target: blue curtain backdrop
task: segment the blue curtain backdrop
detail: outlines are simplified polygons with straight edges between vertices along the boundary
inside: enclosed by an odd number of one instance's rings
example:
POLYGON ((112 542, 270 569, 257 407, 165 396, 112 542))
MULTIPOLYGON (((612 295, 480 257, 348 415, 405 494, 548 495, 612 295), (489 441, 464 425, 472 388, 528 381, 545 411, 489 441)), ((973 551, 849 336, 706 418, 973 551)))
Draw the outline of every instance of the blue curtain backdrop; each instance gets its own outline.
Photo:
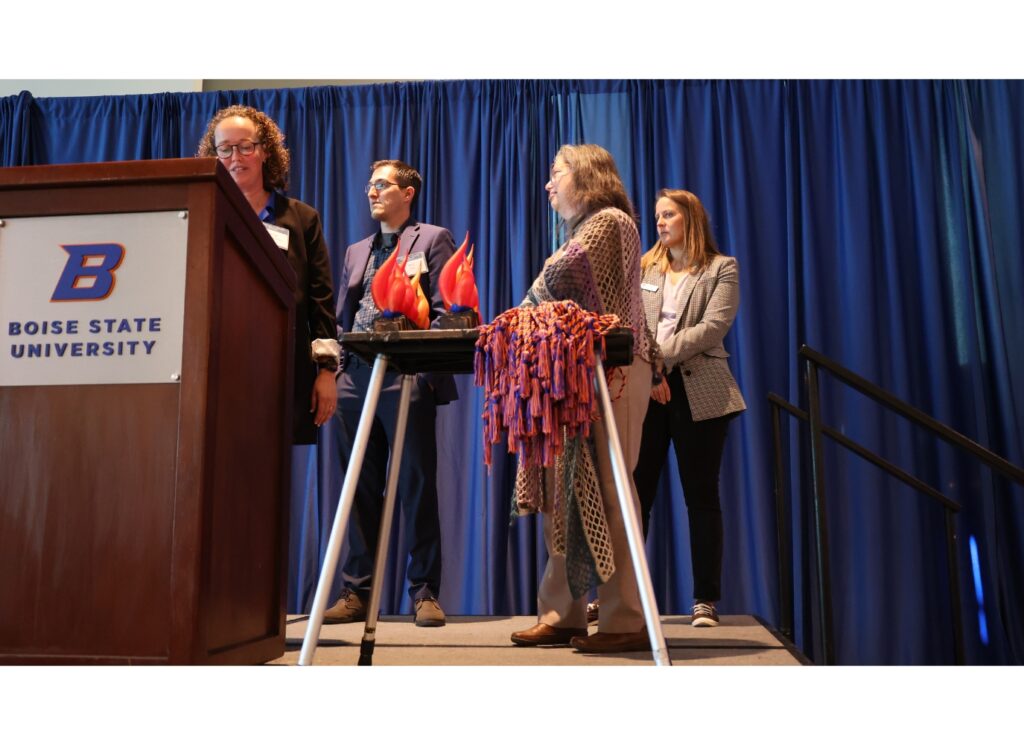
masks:
MULTIPOLYGON (((721 482, 726 531, 722 610, 779 621, 770 413, 765 398, 770 390, 807 405, 796 349, 805 342, 1016 463, 1024 463, 1024 228, 1020 212, 1024 199, 1024 83, 997 81, 458 81, 186 94, 35 99, 29 94, 0 99, 0 153, 3 166, 191 156, 211 114, 226 104, 247 103, 268 112, 284 130, 294 159, 290 193, 320 209, 337 276, 346 246, 373 231, 362 189, 374 159, 399 156, 417 166, 425 178, 417 216, 475 241, 482 314, 488 319, 519 301, 558 237, 543 189, 550 160, 562 142, 595 142, 611 150, 641 217, 641 239, 654 243, 653 201, 661 186, 687 187, 706 202, 720 246, 741 263, 742 306, 726 345, 750 409, 731 428, 721 482)), ((826 451, 837 660, 853 664, 953 662, 942 509, 843 450, 826 451)), ((956 527, 969 663, 1024 663, 1024 492, 825 378, 824 421, 918 475, 963 505, 956 527)), ((530 614, 545 559, 539 524, 533 517, 508 524, 513 462, 499 455, 489 476, 483 467, 479 394, 464 377, 458 402, 439 411, 440 494, 444 552, 442 603, 451 614, 530 614)), ((312 447, 296 449, 289 612, 307 611, 310 605, 341 482, 341 467, 312 447)), ((684 502, 670 459, 647 545, 661 611, 688 613, 692 587, 684 502)), ((787 441, 796 572, 797 642, 813 657, 817 647, 807 468, 800 451, 801 426, 791 421, 787 441)), ((404 560, 394 549, 385 581, 384 612, 410 612, 402 587, 404 560)))

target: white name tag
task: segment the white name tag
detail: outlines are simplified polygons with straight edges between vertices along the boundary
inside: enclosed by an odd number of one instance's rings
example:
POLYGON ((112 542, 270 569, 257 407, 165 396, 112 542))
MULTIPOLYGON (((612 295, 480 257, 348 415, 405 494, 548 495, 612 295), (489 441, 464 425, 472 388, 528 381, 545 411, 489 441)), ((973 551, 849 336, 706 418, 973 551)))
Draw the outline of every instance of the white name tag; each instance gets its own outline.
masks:
POLYGON ((264 222, 263 223, 269 234, 279 248, 287 252, 289 245, 289 231, 285 228, 264 222))
POLYGON ((641 283, 641 289, 645 291, 652 292, 656 292, 660 289, 657 284, 645 283, 641 283))
POLYGON ((424 254, 423 252, 412 252, 409 256, 406 266, 406 274, 411 277, 421 273, 427 273, 428 269, 424 254))

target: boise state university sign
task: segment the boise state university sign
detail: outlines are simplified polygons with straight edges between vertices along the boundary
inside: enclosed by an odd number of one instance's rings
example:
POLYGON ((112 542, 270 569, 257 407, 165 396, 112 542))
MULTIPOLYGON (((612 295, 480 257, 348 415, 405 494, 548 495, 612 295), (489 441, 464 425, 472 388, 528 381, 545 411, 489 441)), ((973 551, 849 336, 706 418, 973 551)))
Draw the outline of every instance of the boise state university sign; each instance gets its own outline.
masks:
POLYGON ((187 212, 164 212, 17 218, 0 218, 0 386, 76 385, 87 384, 166 383, 180 381, 187 241, 187 212))

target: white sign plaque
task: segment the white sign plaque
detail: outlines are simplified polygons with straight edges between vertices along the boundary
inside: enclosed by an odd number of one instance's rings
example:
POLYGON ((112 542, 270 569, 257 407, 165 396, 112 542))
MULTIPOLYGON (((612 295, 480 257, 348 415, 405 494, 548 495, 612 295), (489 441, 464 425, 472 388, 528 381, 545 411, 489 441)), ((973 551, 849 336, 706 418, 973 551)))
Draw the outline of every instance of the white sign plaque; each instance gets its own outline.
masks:
POLYGON ((166 383, 180 381, 187 244, 187 212, 162 212, 11 218, 0 219, 0 386, 80 385, 89 384, 166 383))

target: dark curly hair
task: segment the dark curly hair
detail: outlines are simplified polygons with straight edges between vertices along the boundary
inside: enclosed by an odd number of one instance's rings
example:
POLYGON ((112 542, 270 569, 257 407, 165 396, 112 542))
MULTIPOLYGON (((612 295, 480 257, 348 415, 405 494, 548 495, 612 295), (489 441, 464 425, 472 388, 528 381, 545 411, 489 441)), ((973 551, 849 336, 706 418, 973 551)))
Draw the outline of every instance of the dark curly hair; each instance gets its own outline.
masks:
POLYGON ((206 157, 215 156, 215 128, 225 119, 236 116, 248 119, 256 126, 258 139, 268 157, 263 165, 263 186, 268 192, 277 189, 284 191, 287 187, 290 165, 290 155, 284 143, 284 136, 274 121, 264 113, 250 106, 232 105, 218 111, 210 121, 198 147, 197 157, 206 157))

